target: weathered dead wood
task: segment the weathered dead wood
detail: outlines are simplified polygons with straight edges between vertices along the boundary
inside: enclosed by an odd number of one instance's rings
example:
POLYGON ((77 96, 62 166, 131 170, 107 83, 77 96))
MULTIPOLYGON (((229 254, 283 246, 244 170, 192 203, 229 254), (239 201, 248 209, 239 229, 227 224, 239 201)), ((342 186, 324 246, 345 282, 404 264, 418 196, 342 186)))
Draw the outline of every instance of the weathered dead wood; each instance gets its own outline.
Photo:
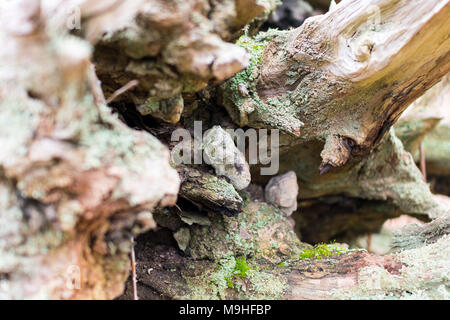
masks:
MULTIPOLYGON (((87 37, 97 42, 94 57, 100 79, 106 94, 110 93, 134 79, 139 80, 139 86, 122 96, 120 100, 136 104, 139 111, 143 114, 152 116, 170 123, 178 123, 184 107, 183 93, 193 93, 205 88, 208 84, 225 80, 247 66, 249 57, 244 49, 236 45, 226 42, 239 36, 243 27, 257 17, 266 17, 276 5, 275 0, 232 0, 220 1, 192 0, 181 1, 165 0, 141 0, 139 5, 124 2, 118 7, 89 19, 85 25, 87 37), (125 24, 114 25, 114 18, 121 15, 124 10, 133 15, 125 24)), ((92 5, 86 1, 84 11, 88 16, 92 5)))
MULTIPOLYGON (((351 251, 318 259, 295 259, 287 260, 281 266, 260 259, 248 261, 249 266, 254 270, 244 278, 234 278, 234 288, 227 287, 225 279, 230 272, 227 268, 227 261, 194 260, 188 257, 182 256, 170 245, 149 246, 149 235, 143 237, 139 243, 141 255, 139 258, 141 267, 138 271, 140 291, 151 299, 199 299, 233 299, 248 298, 273 299, 448 299, 448 282, 450 258, 449 236, 449 221, 448 216, 423 226, 409 227, 396 236, 395 241, 398 251, 385 256, 378 256, 362 251, 351 251)), ((124 298, 130 297, 131 291, 128 284, 124 298)))
MULTIPOLYGON (((303 199, 340 194, 376 200, 392 199, 404 212, 436 215, 445 211, 433 200, 427 186, 419 180, 415 166, 393 137, 384 138, 407 106, 450 71, 449 31, 450 2, 446 0, 438 0, 426 2, 381 0, 369 2, 349 0, 341 2, 325 15, 308 18, 301 27, 291 31, 262 33, 253 41, 264 48, 264 56, 251 68, 223 84, 221 102, 240 126, 279 128, 289 137, 291 145, 284 148, 281 157, 281 171, 296 170, 303 199), (240 82, 246 86, 248 94, 243 94, 238 89, 240 82), (371 188, 381 182, 388 190, 371 188), (410 183, 407 190, 400 190, 405 183, 410 183), (405 201, 413 201, 417 205, 408 205, 405 201), (422 199, 429 205, 420 205, 422 199), (391 155, 386 154, 386 149, 390 149, 391 155), (388 163, 392 170, 386 168, 388 163)), ((255 169, 253 179, 260 182, 267 182, 267 177, 259 177, 255 169)))
POLYGON ((104 99, 90 64, 91 48, 87 42, 69 35, 46 19, 51 15, 39 1, 18 1, 7 3, 11 21, 1 20, 0 37, 4 49, 0 53, 0 183, 0 298, 5 299, 19 299, 32 298, 51 299, 88 298, 92 299, 113 298, 121 293, 130 267, 128 256, 131 235, 157 226, 150 213, 155 207, 171 205, 176 201, 180 179, 169 163, 169 152, 158 140, 147 133, 133 131, 114 116, 104 103, 104 99))
POLYGON ((199 210, 203 208, 216 212, 222 213, 226 215, 231 216, 238 214, 242 208, 243 200, 231 183, 227 182, 223 177, 217 177, 209 173, 200 171, 196 169, 184 166, 178 169, 182 181, 179 195, 199 206, 199 210))
MULTIPOLYGON (((10 21, 0 31, 0 39, 5 48, 0 54, 0 141, 3 149, 0 155, 0 204, 2 224, 0 231, 0 296, 6 298, 113 298, 121 291, 129 268, 128 255, 131 235, 156 226, 151 212, 154 208, 174 204, 179 184, 178 174, 169 166, 168 150, 148 133, 132 131, 110 113, 89 60, 91 49, 87 42, 67 35, 62 26, 48 20, 54 10, 63 10, 68 1, 40 7, 40 1, 19 1, 10 21), (67 285, 68 270, 76 270, 72 285, 67 285)), ((281 129, 288 144, 281 161, 282 171, 296 169, 304 198, 341 193, 357 198, 387 200, 391 210, 425 215, 434 218, 449 210, 430 193, 411 157, 390 128, 407 106, 449 70, 449 1, 432 0, 427 2, 376 0, 371 8, 366 2, 346 0, 325 15, 308 20, 302 28, 287 32, 270 32, 253 40, 262 43, 264 56, 251 58, 250 68, 222 85, 221 100, 238 125, 281 129)), ((417 236, 416 230, 397 242, 409 250, 382 258, 362 252, 350 252, 320 260, 298 260, 299 251, 309 247, 298 240, 286 215, 270 205, 246 199, 242 210, 235 188, 207 192, 208 175, 188 176, 182 192, 187 199, 215 210, 222 202, 230 212, 241 211, 238 216, 180 212, 164 225, 169 229, 166 246, 154 246, 165 238, 159 233, 138 254, 139 282, 167 298, 327 298, 406 297, 448 298, 448 220, 441 219, 417 236), (228 278, 238 256, 248 257, 256 271, 230 285, 228 278), (175 248, 174 237, 179 247, 190 257, 182 256, 175 248), (381 281, 373 287, 373 278, 381 281)), ((209 84, 224 80, 247 65, 247 55, 242 48, 227 43, 245 23, 273 6, 273 1, 221 1, 210 7, 210 1, 73 1, 83 6, 85 28, 82 35, 94 42, 103 35, 96 49, 96 61, 108 95, 131 80, 138 79, 141 86, 119 97, 138 106, 140 111, 169 122, 178 122, 184 107, 183 94, 196 92, 209 84)))

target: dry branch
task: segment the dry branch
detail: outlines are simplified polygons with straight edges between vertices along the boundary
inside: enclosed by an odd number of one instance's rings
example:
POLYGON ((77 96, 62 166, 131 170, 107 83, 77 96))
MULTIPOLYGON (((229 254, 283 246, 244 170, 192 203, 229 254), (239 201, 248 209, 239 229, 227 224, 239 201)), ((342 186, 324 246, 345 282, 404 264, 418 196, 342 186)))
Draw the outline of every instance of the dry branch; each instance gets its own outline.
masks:
MULTIPOLYGON (((390 129, 410 103, 416 99, 437 82, 450 70, 449 30, 450 3, 446 0, 423 1, 348 1, 341 2, 325 15, 312 17, 296 30, 262 33, 253 41, 264 48, 263 54, 252 68, 228 81, 222 86, 221 103, 226 107, 234 121, 241 126, 276 128, 284 132, 284 148, 281 155, 281 172, 295 169, 302 191, 299 196, 305 199, 339 194, 366 199, 392 201, 402 212, 435 216, 445 213, 447 209, 433 199, 427 185, 421 179, 414 163, 405 152, 390 129), (248 88, 245 92, 239 89, 241 82, 248 88)), ((266 183, 267 177, 259 177, 255 169, 253 180, 266 183)))

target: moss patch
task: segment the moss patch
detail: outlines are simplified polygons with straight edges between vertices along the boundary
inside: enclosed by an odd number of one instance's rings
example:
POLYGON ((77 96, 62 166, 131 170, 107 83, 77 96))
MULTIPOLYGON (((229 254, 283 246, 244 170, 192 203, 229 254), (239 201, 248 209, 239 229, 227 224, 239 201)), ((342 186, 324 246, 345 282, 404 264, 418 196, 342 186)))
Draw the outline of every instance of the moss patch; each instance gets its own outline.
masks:
POLYGON ((230 268, 226 269, 225 268, 225 273, 224 278, 226 282, 228 288, 235 288, 235 278, 239 278, 243 279, 247 277, 247 276, 252 270, 247 263, 246 259, 247 258, 243 256, 237 258, 231 257, 231 259, 232 263, 234 259, 234 266, 231 270, 230 268))
POLYGON ((231 256, 222 259, 218 262, 213 272, 206 272, 201 276, 195 279, 185 277, 187 283, 190 289, 190 293, 183 299, 279 299, 284 293, 287 287, 287 280, 283 275, 276 271, 270 270, 269 264, 261 260, 257 260, 253 259, 249 260, 244 256, 238 257, 231 256))
MULTIPOLYGON (((258 94, 257 85, 261 66, 263 65, 265 55, 272 55, 272 50, 267 51, 268 44, 274 41, 278 50, 284 50, 284 47, 288 33, 286 31, 272 30, 265 32, 261 32, 254 37, 250 37, 246 35, 241 36, 237 42, 237 44, 246 49, 251 55, 249 66, 224 83, 221 87, 223 94, 223 98, 222 103, 225 107, 234 121, 241 126, 245 126, 249 123, 258 123, 258 126, 279 129, 285 131, 289 134, 297 135, 299 130, 303 123, 296 118, 296 103, 292 103, 298 99, 291 99, 290 93, 263 101, 258 94)), ((293 83, 298 77, 293 77, 293 83)))
POLYGON ((299 257, 300 260, 309 259, 322 259, 325 257, 327 257, 335 255, 339 255, 344 253, 348 250, 337 244, 318 244, 311 249, 307 249, 302 252, 299 257))
POLYGON ((196 259, 202 259, 207 258, 211 260, 218 261, 224 258, 232 256, 251 256, 263 258, 274 263, 278 263, 287 259, 297 257, 301 249, 310 246, 300 242, 295 234, 292 230, 290 223, 280 210, 265 203, 249 202, 244 206, 242 210, 237 216, 231 217, 227 217, 215 214, 210 214, 211 225, 207 226, 202 226, 194 225, 190 226, 191 235, 190 250, 192 257, 196 259), (275 246, 271 245, 274 243, 278 244, 275 246))

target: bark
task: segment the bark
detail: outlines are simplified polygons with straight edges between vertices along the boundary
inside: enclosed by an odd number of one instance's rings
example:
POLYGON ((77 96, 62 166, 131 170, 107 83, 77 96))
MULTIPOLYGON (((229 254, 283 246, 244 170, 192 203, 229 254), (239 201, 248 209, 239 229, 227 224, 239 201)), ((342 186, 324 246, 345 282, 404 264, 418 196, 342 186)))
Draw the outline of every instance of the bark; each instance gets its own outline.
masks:
MULTIPOLYGON (((310 18, 299 28, 291 31, 262 33, 253 41, 263 48, 263 52, 253 52, 250 67, 222 85, 221 103, 226 107, 234 121, 241 126, 276 128, 285 133, 285 143, 281 151, 281 172, 295 169, 302 189, 301 199, 341 194, 364 199, 392 201, 402 212, 438 216, 447 210, 434 200, 420 177, 419 172, 390 129, 408 105, 444 76, 449 70, 448 18, 450 7, 448 1, 430 1, 425 4, 417 2, 376 1, 369 4, 363 1, 343 1, 325 15, 310 18), (245 92, 239 89, 241 82, 248 88, 245 92)), ((266 182, 267 178, 258 176, 254 169, 253 181, 266 182)))
POLYGON ((184 198, 191 201, 198 206, 200 210, 205 208, 209 210, 218 212, 230 216, 236 215, 241 211, 243 200, 231 183, 229 183, 223 178, 217 177, 211 174, 187 167, 182 167, 179 171, 183 181, 181 186, 179 195, 184 198))
MULTIPOLYGON (((144 297, 155 299, 293 299, 448 299, 449 253, 449 217, 438 219, 429 224, 422 226, 407 227, 395 236, 394 242, 396 251, 388 255, 380 256, 367 253, 363 250, 351 251, 314 258, 285 260, 282 265, 256 259, 247 262, 251 269, 245 277, 231 276, 235 261, 231 260, 231 272, 229 260, 212 261, 208 260, 197 260, 181 255, 172 247, 161 244, 152 248, 148 246, 149 238, 140 242, 142 255, 138 257, 138 266, 139 290, 144 297), (226 278, 234 283, 233 287, 227 286, 226 278)), ((132 293, 128 284, 126 292, 122 298, 126 298, 132 293)))
MULTIPOLYGON (((254 0, 235 0, 217 1, 195 0, 184 1, 143 0, 130 21, 126 25, 111 30, 106 28, 102 17, 95 18, 86 25, 87 33, 105 31, 96 46, 94 58, 105 94, 113 92, 130 81, 136 79, 140 82, 139 86, 120 97, 121 100, 134 103, 143 115, 149 114, 170 123, 178 122, 184 107, 182 94, 193 93, 205 88, 208 84, 227 79, 247 66, 249 57, 243 48, 224 41, 235 39, 239 34, 244 26, 260 16, 266 16, 275 6, 275 0, 258 1, 254 0)), ((119 8, 108 14, 117 16, 123 9, 119 8)))
MULTIPOLYGON (((302 189, 300 200, 340 194, 363 199, 391 201, 401 212, 436 217, 448 209, 435 201, 414 164, 408 157, 392 133, 386 138, 386 134, 408 105, 435 83, 449 70, 448 41, 448 27, 445 23, 449 9, 448 1, 430 1, 423 5, 416 2, 381 1, 370 4, 360 1, 348 1, 338 5, 325 15, 311 18, 301 27, 287 32, 270 32, 258 35, 255 39, 237 42, 251 53, 249 67, 221 86, 220 104, 226 107, 232 119, 240 126, 276 128, 285 133, 281 158, 281 172, 295 169, 302 189), (385 183, 387 175, 390 182, 388 187, 385 183), (386 170, 376 170, 389 164, 386 170), (395 153, 391 159, 387 151, 395 153)), ((191 37, 201 27, 187 18, 179 21, 186 33, 172 33, 149 40, 148 32, 138 27, 137 43, 158 43, 156 52, 141 50, 142 56, 130 54, 134 48, 124 30, 109 33, 97 45, 96 60, 104 88, 107 92, 138 77, 144 85, 123 96, 124 102, 134 102, 139 112, 176 123, 180 118, 187 94, 203 89, 209 80, 221 80, 247 66, 247 60, 238 58, 240 66, 220 77, 200 70, 207 70, 186 57, 202 56, 204 44, 180 46, 180 34, 191 37), (186 76, 204 80, 202 85, 189 88, 179 82, 186 76), (152 62, 154 57, 163 64, 172 65, 173 77, 162 71, 155 79, 155 70, 166 70, 152 62), (163 83, 161 91, 151 87, 163 83), (113 48, 106 53, 105 46, 113 48), (169 114, 160 115, 163 109, 169 114)), ((221 24, 210 14, 213 24, 221 26, 214 30, 224 39, 231 39, 224 35, 234 24, 221 24)), ((141 10, 140 18, 157 27, 160 22, 156 17, 141 10)), ((267 183, 268 177, 258 176, 259 168, 254 168, 252 178, 256 183, 267 183)), ((209 46, 207 51, 227 54, 227 49, 214 51, 209 46)), ((174 7, 191 13, 193 7, 174 7)), ((176 22, 170 18, 167 23, 171 25, 176 22)), ((201 61, 217 61, 213 57, 201 61)), ((212 5, 211 10, 216 13, 217 7, 212 5)), ((210 38, 204 37, 197 40, 201 42, 210 38)), ((228 60, 219 56, 218 61, 228 60)), ((244 57, 239 53, 233 57, 244 57)))
POLYGON ((448 199, 433 195, 410 155, 392 127, 409 105, 450 71, 449 0, 411 1, 381 0, 371 1, 344 0, 324 15, 308 18, 300 28, 284 31, 270 30, 252 37, 261 23, 277 5, 275 0, 239 0, 39 1, 6 2, 2 15, 0 37, 4 49, 0 54, 0 220, 0 298, 115 298, 121 293, 130 267, 128 255, 133 237, 151 228, 136 244, 139 291, 142 298, 257 298, 261 299, 352 298, 448 298, 449 260, 448 199), (410 228, 396 238, 394 246, 404 251, 380 257, 334 244, 314 247, 300 241, 285 210, 295 208, 295 204, 274 206, 265 202, 262 187, 270 177, 259 175, 258 165, 252 168, 251 182, 243 155, 233 151, 240 162, 229 170, 216 164, 173 168, 169 160, 169 134, 177 127, 191 128, 197 118, 211 126, 268 128, 281 130, 280 174, 293 170, 298 177, 300 209, 293 216, 306 240, 315 242, 375 231, 385 219, 405 213, 435 220, 423 228, 410 228), (67 32, 66 18, 57 15, 77 4, 82 11, 82 30, 67 32), (113 114, 106 104, 112 99, 120 115, 113 114), (321 209, 323 203, 337 203, 337 210, 321 209))
MULTIPOLYGON (((419 146, 423 144, 426 163, 427 179, 434 193, 449 195, 450 190, 448 182, 448 168, 450 151, 448 147, 449 135, 449 104, 448 75, 411 105, 400 118, 395 127, 395 131, 405 148, 413 157, 417 165, 419 165, 419 146)), ((385 220, 397 217, 405 213, 396 206, 380 201, 370 201, 339 196, 321 198, 301 202, 301 211, 293 216, 297 222, 297 228, 302 236, 302 240, 311 243, 325 242, 335 239, 346 241, 353 239, 358 235, 376 233, 385 220)), ((424 216, 416 216, 423 220, 424 216)))
POLYGON ((1 51, 0 92, 0 143, 2 150, 0 157, 0 207, 2 226, 0 230, 0 298, 5 299, 41 298, 46 299, 91 298, 113 298, 121 293, 129 270, 128 255, 131 235, 156 227, 151 212, 155 207, 171 205, 176 201, 180 178, 170 166, 168 150, 155 138, 146 133, 134 131, 122 123, 105 105, 90 63, 91 48, 87 42, 61 32, 47 20, 51 13, 40 7, 38 1, 14 2, 7 12, 14 18, 8 23, 3 19, 0 37, 5 50, 1 51))

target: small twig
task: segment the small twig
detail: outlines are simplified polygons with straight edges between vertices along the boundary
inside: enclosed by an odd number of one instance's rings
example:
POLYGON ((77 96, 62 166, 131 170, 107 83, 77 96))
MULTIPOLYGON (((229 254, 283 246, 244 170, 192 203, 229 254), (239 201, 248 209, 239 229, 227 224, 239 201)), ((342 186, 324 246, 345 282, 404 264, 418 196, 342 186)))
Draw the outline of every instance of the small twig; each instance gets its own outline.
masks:
POLYGON ((88 84, 90 88, 94 98, 96 104, 106 104, 106 101, 101 87, 100 82, 96 74, 95 67, 91 62, 89 66, 87 81, 88 79, 88 84))
POLYGON ((420 166, 423 177, 425 182, 427 182, 426 162, 425 152, 423 146, 422 142, 420 145, 419 151, 420 155, 420 166))
POLYGON ((133 299, 135 300, 139 300, 137 290, 137 286, 136 267, 135 253, 134 246, 134 238, 132 235, 131 240, 132 244, 131 245, 131 250, 130 254, 131 262, 132 282, 133 290, 133 299))
POLYGON ((96 73, 94 64, 90 63, 88 71, 87 76, 88 85, 94 98, 94 105, 98 113, 98 118, 100 123, 105 123, 102 117, 102 113, 99 106, 100 104, 104 105, 106 103, 102 88, 101 89, 101 84, 98 78, 96 73))
POLYGON ((138 85, 139 82, 136 80, 132 80, 125 85, 117 90, 106 100, 106 104, 108 104, 110 103, 119 96, 132 88, 138 85))
POLYGON ((371 250, 372 242, 372 238, 373 234, 369 234, 367 237, 367 250, 370 254, 371 250))

